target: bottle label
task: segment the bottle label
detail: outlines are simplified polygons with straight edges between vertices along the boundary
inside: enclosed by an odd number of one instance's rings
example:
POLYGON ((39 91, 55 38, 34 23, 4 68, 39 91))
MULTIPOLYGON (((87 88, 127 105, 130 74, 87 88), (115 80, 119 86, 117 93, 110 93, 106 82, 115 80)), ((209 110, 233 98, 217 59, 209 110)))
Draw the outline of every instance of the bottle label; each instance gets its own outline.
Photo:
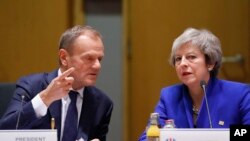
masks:
POLYGON ((160 141, 159 137, 147 137, 147 141, 160 141))

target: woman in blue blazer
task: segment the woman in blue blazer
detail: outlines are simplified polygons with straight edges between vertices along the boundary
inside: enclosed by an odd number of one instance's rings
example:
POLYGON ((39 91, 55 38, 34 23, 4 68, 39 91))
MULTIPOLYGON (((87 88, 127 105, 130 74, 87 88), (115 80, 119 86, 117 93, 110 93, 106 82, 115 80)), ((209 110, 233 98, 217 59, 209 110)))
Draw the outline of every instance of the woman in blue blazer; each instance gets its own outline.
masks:
MULTIPOLYGON (((231 81, 221 80, 216 77, 221 66, 222 58, 222 53, 219 39, 209 31, 204 29, 199 30, 192 28, 188 28, 174 41, 170 58, 170 63, 175 69, 178 77, 182 83, 170 86, 162 89, 160 99, 156 107, 154 112, 159 113, 159 123, 161 127, 163 127, 167 119, 173 119, 177 128, 228 128, 233 124, 250 124, 250 86, 246 84, 231 81)), ((145 140, 146 138, 145 130, 139 140, 145 140)))

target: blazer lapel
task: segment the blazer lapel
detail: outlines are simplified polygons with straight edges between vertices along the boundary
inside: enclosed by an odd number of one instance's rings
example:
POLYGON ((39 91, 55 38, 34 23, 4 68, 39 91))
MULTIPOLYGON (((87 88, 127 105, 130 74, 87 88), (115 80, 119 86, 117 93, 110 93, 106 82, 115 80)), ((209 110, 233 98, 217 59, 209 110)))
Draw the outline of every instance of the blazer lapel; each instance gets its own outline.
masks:
POLYGON ((189 102, 192 101, 191 98, 188 93, 186 86, 183 85, 183 90, 182 92, 183 96, 183 100, 186 116, 186 117, 188 124, 189 128, 193 128, 194 126, 193 121, 193 117, 190 111, 191 107, 192 109, 192 104, 189 102))
POLYGON ((55 127, 57 130, 58 136, 57 134, 58 138, 59 139, 60 139, 61 129, 61 104, 62 106, 61 100, 58 100, 54 102, 50 105, 49 109, 51 116, 51 117, 55 119, 55 126, 57 127, 55 127))
POLYGON ((78 139, 81 138, 85 139, 83 140, 88 140, 89 137, 88 136, 91 129, 89 128, 92 127, 93 121, 96 111, 97 103, 95 97, 95 96, 92 91, 92 88, 90 87, 85 87, 83 94, 83 101, 82 106, 80 119, 79 124, 78 135, 78 139))
MULTIPOLYGON (((54 101, 49 107, 49 111, 51 115, 52 118, 55 118, 55 126, 57 127, 55 127, 57 130, 58 136, 57 134, 58 138, 59 139, 60 139, 61 129, 61 104, 62 106, 61 100, 56 100, 58 101, 54 101)), ((55 70, 47 75, 46 82, 48 86, 54 78, 58 76, 58 70, 59 69, 55 70)))
POLYGON ((217 85, 216 85, 217 79, 215 77, 211 77, 209 80, 206 90, 207 98, 207 103, 206 102, 205 98, 203 98, 202 104, 201 106, 199 115, 197 119, 197 127, 204 128, 208 128, 210 127, 210 123, 208 113, 208 109, 209 111, 210 117, 211 119, 215 119, 215 117, 212 117, 216 115, 216 113, 215 112, 220 102, 216 101, 220 98, 217 97, 220 95, 216 94, 219 92, 212 86, 219 86, 217 85), (205 104, 208 104, 209 107, 207 107, 207 105, 205 104))
POLYGON ((54 78, 58 76, 58 70, 59 69, 55 70, 49 73, 48 74, 46 78, 46 82, 48 86, 49 84, 54 78))

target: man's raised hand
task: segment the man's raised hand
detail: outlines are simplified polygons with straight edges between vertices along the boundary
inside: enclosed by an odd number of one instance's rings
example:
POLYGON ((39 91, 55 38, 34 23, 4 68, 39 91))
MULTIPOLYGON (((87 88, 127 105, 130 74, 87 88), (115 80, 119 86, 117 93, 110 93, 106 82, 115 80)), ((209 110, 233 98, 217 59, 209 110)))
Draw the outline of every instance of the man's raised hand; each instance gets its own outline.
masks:
POLYGON ((48 106, 53 102, 53 101, 58 100, 67 95, 70 89, 72 89, 72 85, 74 81, 74 78, 70 76, 69 75, 76 69, 72 67, 65 71, 59 76, 53 79, 46 89, 40 92, 39 94, 44 103, 48 106))

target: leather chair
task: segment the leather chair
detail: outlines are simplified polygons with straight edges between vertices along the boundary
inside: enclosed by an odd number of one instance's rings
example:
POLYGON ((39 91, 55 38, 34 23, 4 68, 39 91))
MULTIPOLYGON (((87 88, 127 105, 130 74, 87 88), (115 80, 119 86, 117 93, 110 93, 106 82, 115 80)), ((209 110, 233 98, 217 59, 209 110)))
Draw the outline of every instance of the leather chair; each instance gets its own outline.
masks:
POLYGON ((16 87, 16 84, 14 83, 0 83, 0 118, 2 117, 4 113, 7 108, 10 101, 13 95, 14 91, 16 87))

